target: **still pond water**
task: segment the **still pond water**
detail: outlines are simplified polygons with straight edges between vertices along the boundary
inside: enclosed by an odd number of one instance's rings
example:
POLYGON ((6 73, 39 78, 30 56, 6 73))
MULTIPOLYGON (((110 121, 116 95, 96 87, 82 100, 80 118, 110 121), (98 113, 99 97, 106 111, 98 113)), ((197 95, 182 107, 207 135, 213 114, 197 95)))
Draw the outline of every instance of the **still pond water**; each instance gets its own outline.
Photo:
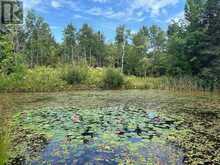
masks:
POLYGON ((64 93, 6 94, 0 94, 1 131, 2 139, 11 139, 5 143, 0 145, 3 146, 0 152, 8 153, 8 159, 7 164, 25 164, 42 165, 46 164, 59 165, 65 164, 69 165, 100 164, 135 164, 139 165, 144 164, 168 165, 197 164, 220 164, 220 98, 217 94, 191 93, 183 94, 164 91, 152 90, 143 91, 137 90, 130 90, 126 91, 79 91, 64 93))

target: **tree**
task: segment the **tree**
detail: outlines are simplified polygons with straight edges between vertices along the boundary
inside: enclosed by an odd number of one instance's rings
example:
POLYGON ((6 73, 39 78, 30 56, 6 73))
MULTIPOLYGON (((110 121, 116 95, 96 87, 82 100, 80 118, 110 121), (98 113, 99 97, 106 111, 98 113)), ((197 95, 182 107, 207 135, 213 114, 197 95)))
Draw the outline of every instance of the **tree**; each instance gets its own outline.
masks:
POLYGON ((8 36, 6 35, 0 34, 0 72, 4 74, 9 75, 15 72, 20 69, 21 63, 17 63, 21 61, 18 60, 18 58, 20 58, 19 54, 15 53, 13 49, 13 45, 8 38, 8 36))
POLYGON ((201 49, 201 56, 203 57, 201 60, 202 66, 201 76, 210 82, 210 79, 213 87, 215 83, 216 84, 219 84, 220 80, 220 29, 220 4, 219 0, 208 0, 203 14, 202 21, 203 28, 205 29, 205 34, 204 36, 202 46, 203 44, 203 49, 201 49))
POLYGON ((150 44, 149 48, 150 48, 148 52, 150 58, 151 66, 151 75, 157 76, 163 74, 165 74, 164 68, 161 68, 161 62, 163 62, 159 60, 164 59, 164 57, 161 57, 166 55, 165 53, 167 46, 167 39, 166 34, 161 28, 156 25, 152 25, 149 29, 149 34, 150 44))
POLYGON ((142 27, 139 31, 132 36, 132 45, 128 46, 127 45, 128 49, 127 58, 125 58, 125 73, 130 74, 141 76, 142 75, 146 75, 145 73, 145 69, 143 69, 143 59, 146 54, 148 46, 149 46, 148 30, 146 27, 142 27))
POLYGON ((116 38, 115 38, 117 46, 118 46, 118 50, 120 53, 118 54, 121 54, 121 72, 125 71, 124 70, 124 61, 125 53, 126 53, 125 51, 126 45, 128 41, 127 41, 130 34, 130 31, 127 29, 126 29, 124 25, 120 25, 120 26, 116 28, 116 38))
POLYGON ((7 37, 12 44, 13 47, 13 51, 16 53, 22 52, 24 50, 24 46, 25 38, 24 29, 22 25, 10 24, 11 25, 7 25, 7 28, 8 32, 6 34, 7 37))
POLYGON ((118 61, 118 56, 117 45, 112 43, 111 44, 107 44, 106 47, 106 56, 105 58, 106 62, 105 66, 109 66, 114 68, 117 67, 118 61))
POLYGON ((74 58, 74 54, 77 52, 74 52, 76 48, 76 30, 74 26, 72 25, 74 24, 68 24, 64 30, 63 34, 64 36, 63 49, 64 47, 64 60, 62 61, 66 62, 71 60, 73 63, 74 58))
POLYGON ((91 66, 92 59, 92 55, 93 43, 94 45, 93 40, 94 42, 93 34, 93 30, 88 24, 84 24, 80 30, 78 34, 78 38, 79 44, 81 50, 80 53, 81 51, 81 56, 84 57, 85 61, 89 60, 91 66))
POLYGON ((36 65, 47 65, 51 64, 51 59, 54 56, 53 51, 56 46, 56 43, 52 35, 49 25, 45 22, 44 21, 42 17, 37 16, 34 12, 35 11, 28 11, 25 21, 24 31, 25 37, 25 46, 24 53, 26 54, 27 60, 28 63, 30 67, 34 67, 36 65))
POLYGON ((198 29, 201 25, 201 20, 202 14, 204 10, 204 6, 205 6, 207 0, 187 0, 185 7, 185 18, 188 22, 189 26, 187 27, 189 31, 193 31, 198 29))
POLYGON ((175 21, 171 23, 168 27, 168 31, 167 32, 168 36, 168 40, 167 47, 168 57, 167 55, 168 61, 167 70, 170 75, 175 76, 182 76, 186 74, 191 74, 191 66, 185 54, 186 35, 186 27, 183 21, 181 20, 177 21, 175 21))
POLYGON ((166 47, 166 33, 159 27, 155 25, 152 25, 149 29, 150 44, 150 48, 154 55, 155 54, 156 54, 164 51, 166 47))
POLYGON ((9 55, 10 57, 12 53, 13 55, 13 49, 12 45, 9 41, 5 35, 1 34, 0 35, 0 63, 4 62, 2 61, 5 60, 9 55))
POLYGON ((103 65, 103 63, 105 59, 104 59, 106 54, 105 39, 104 35, 99 31, 98 32, 94 34, 94 38, 93 47, 95 49, 94 51, 94 55, 96 59, 96 65, 102 67, 103 65))

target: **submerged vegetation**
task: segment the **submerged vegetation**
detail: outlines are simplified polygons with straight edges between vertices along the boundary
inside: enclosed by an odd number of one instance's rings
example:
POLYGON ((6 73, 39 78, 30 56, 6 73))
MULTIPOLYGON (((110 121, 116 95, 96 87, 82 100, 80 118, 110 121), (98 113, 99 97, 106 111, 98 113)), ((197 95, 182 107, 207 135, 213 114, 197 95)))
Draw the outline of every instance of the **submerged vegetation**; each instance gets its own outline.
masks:
POLYGON ((166 164, 201 164, 205 162, 208 164, 219 164, 220 160, 219 155, 219 126, 220 104, 219 96, 208 94, 192 96, 188 94, 178 94, 165 91, 151 90, 145 91, 135 90, 129 91, 78 91, 67 93, 54 93, 44 94, 44 99, 41 94, 20 94, 20 99, 15 95, 10 94, 10 98, 16 102, 16 112, 12 117, 12 121, 10 125, 11 146, 8 152, 10 157, 9 162, 21 162, 42 164, 42 162, 53 163, 61 162, 65 164, 73 161, 85 163, 89 161, 96 163, 107 162, 107 160, 112 163, 136 164, 147 163, 158 164, 162 162, 166 164))
MULTIPOLYGON (((152 112, 148 114, 144 109, 133 107, 126 107, 121 106, 117 107, 112 107, 92 109, 80 109, 68 107, 54 108, 49 107, 20 113, 15 118, 14 125, 19 125, 22 135, 27 132, 37 132, 41 135, 45 134, 44 137, 52 140, 47 140, 51 142, 48 147, 51 147, 50 160, 40 160, 36 158, 34 160, 23 160, 27 163, 34 162, 40 163, 42 161, 52 162, 55 157, 59 157, 60 160, 75 159, 75 162, 83 164, 90 162, 96 163, 107 162, 115 164, 116 162, 127 163, 136 163, 134 162, 146 163, 150 160, 153 163, 166 161, 175 163, 178 162, 182 162, 182 158, 180 150, 175 151, 175 147, 167 146, 163 137, 170 132, 176 131, 174 130, 179 127, 181 122, 166 118, 160 117, 152 112), (61 147, 67 145, 66 152, 65 154, 61 149, 59 155, 53 155, 57 152, 57 148, 52 146, 55 143, 61 143, 61 147), (152 151, 156 144, 161 147, 161 151, 152 151), (149 142, 154 143, 156 143, 149 148, 147 147, 149 142), (40 125, 40 127, 35 127, 35 125, 40 125), (160 139, 161 142, 157 143, 156 142, 160 139), (159 154, 157 158, 155 154, 159 154), (87 156, 83 155, 84 152, 87 156), (79 119, 73 119, 73 117, 79 119)), ((29 158, 33 159, 33 155, 27 156, 28 153, 32 154, 32 150, 26 153, 28 149, 24 148, 23 154, 21 149, 19 155, 25 155, 29 158)), ((17 145, 16 148, 21 148, 20 146, 29 146, 24 143, 29 143, 25 137, 24 140, 17 145)), ((47 144, 46 141, 40 145, 47 144)), ((15 137, 15 142, 18 140, 15 137)))

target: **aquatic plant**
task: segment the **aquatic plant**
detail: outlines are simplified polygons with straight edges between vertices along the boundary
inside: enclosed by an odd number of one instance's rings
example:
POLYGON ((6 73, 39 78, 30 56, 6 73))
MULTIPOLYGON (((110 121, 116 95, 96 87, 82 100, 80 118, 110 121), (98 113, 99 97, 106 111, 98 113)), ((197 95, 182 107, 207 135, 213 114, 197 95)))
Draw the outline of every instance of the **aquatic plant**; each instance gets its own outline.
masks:
MULTIPOLYGON (((152 90, 127 90, 125 91, 78 91, 66 93, 32 94, 18 94, 22 97, 17 97, 17 94, 7 94, 1 95, 0 101, 6 103, 4 97, 14 102, 9 104, 10 106, 15 105, 19 112, 13 119, 15 127, 12 131, 12 145, 15 155, 10 154, 14 161, 26 159, 30 162, 35 160, 39 162, 46 160, 50 164, 59 160, 60 162, 78 160, 83 161, 82 156, 86 155, 90 160, 99 161, 101 157, 107 155, 109 159, 113 159, 122 164, 126 164, 126 160, 132 163, 136 157, 145 164, 155 164, 152 155, 145 160, 139 150, 145 146, 151 150, 160 150, 162 155, 169 156, 171 151, 176 159, 179 148, 180 150, 180 156, 184 157, 184 164, 198 164, 204 162, 208 164, 219 164, 219 137, 220 101, 219 96, 211 93, 186 93, 152 90), (74 125, 71 119, 74 113, 79 116, 80 122, 74 125), (138 125, 142 132, 139 137, 136 130, 138 125), (167 145, 167 141, 175 148, 171 149, 167 145), (148 144, 154 144, 158 144, 153 148, 149 147, 148 144), (31 156, 23 154, 28 150, 31 156), (116 156, 111 155, 120 155, 121 159, 116 156), (31 152, 35 149, 38 152, 31 152), (46 140, 46 144, 41 142, 46 140)), ((148 153, 145 148, 143 153, 148 153)), ((3 108, 3 112, 8 109, 3 108)))
MULTIPOLYGON (((31 144, 27 142, 33 138, 31 132, 34 132, 35 136, 44 134, 44 137, 50 137, 49 146, 51 149, 46 148, 46 150, 53 150, 52 154, 56 154, 57 150, 63 155, 63 149, 58 149, 64 147, 68 144, 69 148, 65 151, 69 154, 65 155, 72 159, 74 158, 79 161, 83 159, 82 161, 86 161, 85 155, 88 154, 89 159, 95 162, 94 157, 98 157, 100 159, 104 159, 103 155, 108 155, 106 159, 109 159, 110 162, 118 162, 128 160, 127 157, 130 157, 130 161, 133 162, 138 160, 143 163, 147 161, 149 157, 149 153, 151 152, 154 161, 158 160, 162 160, 163 154, 166 158, 166 152, 173 153, 175 156, 175 150, 174 148, 170 150, 166 143, 166 136, 178 127, 177 121, 161 117, 158 114, 154 117, 150 119, 147 111, 133 106, 120 106, 116 107, 110 107, 91 109, 80 109, 72 107, 48 107, 26 111, 19 113, 13 120, 14 125, 19 125, 21 129, 19 129, 23 136, 24 142, 20 142, 23 146, 27 146, 31 144), (145 146, 150 145, 153 147, 149 142, 161 145, 161 150, 157 151, 162 155, 158 159, 155 155, 159 153, 153 152, 153 148, 147 147, 145 146), (160 118, 160 120, 156 120, 156 118, 160 118)), ((181 159, 177 154, 174 160, 181 159)), ((24 155, 31 154, 24 150, 25 154, 24 155)), ((50 155, 50 161, 54 155, 50 155)), ((33 142, 38 144, 38 141, 33 142)))

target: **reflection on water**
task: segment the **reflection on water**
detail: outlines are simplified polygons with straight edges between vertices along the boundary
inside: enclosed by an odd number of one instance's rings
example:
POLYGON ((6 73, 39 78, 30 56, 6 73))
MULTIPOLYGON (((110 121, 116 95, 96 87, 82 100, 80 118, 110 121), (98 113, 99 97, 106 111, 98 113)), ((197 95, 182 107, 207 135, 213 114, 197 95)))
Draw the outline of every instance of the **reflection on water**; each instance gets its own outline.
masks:
POLYGON ((141 163, 164 164, 162 165, 170 164, 181 165, 183 161, 183 157, 181 156, 182 152, 175 147, 171 145, 160 145, 156 143, 147 143, 142 147, 139 148, 136 154, 131 153, 127 147, 122 145, 118 146, 114 149, 110 150, 105 150, 101 149, 101 144, 97 145, 96 144, 84 145, 79 146, 77 149, 70 147, 72 145, 66 145, 68 144, 63 145, 62 143, 56 141, 52 141, 41 154, 38 160, 26 161, 26 164, 37 164, 35 165, 44 164, 63 164, 72 165, 95 164, 103 164, 116 165, 120 163, 126 164, 127 163, 134 163, 138 164, 141 163), (180 154, 178 158, 176 154, 180 154))

